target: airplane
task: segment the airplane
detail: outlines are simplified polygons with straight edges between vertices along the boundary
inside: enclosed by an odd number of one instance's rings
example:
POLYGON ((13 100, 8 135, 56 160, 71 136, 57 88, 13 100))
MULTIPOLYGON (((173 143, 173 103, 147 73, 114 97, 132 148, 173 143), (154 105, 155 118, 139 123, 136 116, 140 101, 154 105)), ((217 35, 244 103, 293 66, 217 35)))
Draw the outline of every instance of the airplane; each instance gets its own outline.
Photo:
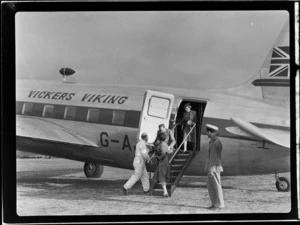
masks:
MULTIPOLYGON (((68 68, 62 68, 63 81, 21 80, 16 80, 16 138, 17 150, 80 161, 84 163, 84 174, 90 178, 101 177, 105 166, 133 169, 132 165, 135 153, 135 145, 144 131, 148 134, 150 147, 156 136, 159 124, 164 124, 174 131, 177 145, 171 160, 174 164, 184 158, 180 147, 183 140, 181 133, 181 126, 176 125, 184 113, 183 105, 189 101, 197 114, 196 134, 197 138, 193 151, 188 151, 189 157, 177 175, 177 184, 183 175, 198 176, 205 176, 205 163, 208 153, 208 140, 205 125, 212 124, 219 127, 218 134, 223 145, 222 160, 224 171, 221 176, 275 174, 277 191, 290 191, 290 180, 285 177, 279 177, 279 173, 290 172, 290 100, 289 27, 287 22, 269 53, 258 74, 243 84, 231 88, 199 90, 140 85, 136 86, 124 85, 113 85, 83 84, 75 82, 67 82, 66 77, 74 74, 75 70, 68 68)), ((156 166, 148 165, 148 170, 154 172, 156 166)))

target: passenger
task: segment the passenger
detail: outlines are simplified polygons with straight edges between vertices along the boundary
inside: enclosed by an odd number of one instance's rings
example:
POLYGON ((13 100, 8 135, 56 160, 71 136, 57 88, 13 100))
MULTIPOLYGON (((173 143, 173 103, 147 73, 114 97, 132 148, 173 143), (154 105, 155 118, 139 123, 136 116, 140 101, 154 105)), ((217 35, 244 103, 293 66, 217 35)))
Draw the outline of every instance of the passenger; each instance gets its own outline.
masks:
POLYGON ((165 142, 166 142, 168 146, 168 150, 171 151, 173 151, 174 146, 176 143, 176 141, 172 130, 166 128, 164 124, 160 124, 159 126, 159 130, 157 132, 157 136, 154 142, 154 146, 159 146, 157 145, 161 142, 159 142, 159 136, 162 132, 163 133, 166 135, 165 142))
POLYGON ((188 151, 187 150, 187 142, 192 142, 193 144, 193 148, 195 148, 196 138, 196 136, 195 127, 192 131, 191 130, 194 124, 195 125, 197 122, 197 118, 196 111, 191 110, 192 107, 190 103, 186 103, 184 106, 185 111, 183 115, 182 119, 179 124, 182 124, 182 129, 184 144, 184 152, 188 151), (188 137, 187 138, 188 133, 189 135, 188 137), (190 135, 189 133, 191 131, 190 135))
POLYGON ((218 127, 208 124, 207 123, 206 128, 208 133, 208 137, 212 139, 210 140, 209 145, 209 154, 207 158, 206 166, 205 170, 207 171, 207 186, 209 194, 211 201, 211 206, 208 208, 213 210, 217 209, 220 209, 225 207, 224 202, 221 181, 220 173, 223 172, 223 169, 221 160, 222 144, 218 137, 217 138, 216 132, 218 129, 218 127))
POLYGON ((127 195, 128 191, 139 179, 141 180, 144 191, 144 193, 149 193, 149 176, 146 169, 146 163, 150 158, 148 152, 149 154, 149 149, 147 148, 146 143, 148 140, 148 135, 144 132, 141 136, 141 140, 137 143, 136 147, 135 156, 133 163, 134 169, 134 173, 122 188, 124 195, 127 195))
POLYGON ((169 161, 168 154, 174 152, 171 150, 169 150, 169 148, 165 140, 166 140, 166 134, 164 133, 160 133, 158 139, 160 142, 158 146, 158 150, 159 150, 157 154, 158 162, 158 179, 161 184, 163 188, 164 193, 163 194, 164 197, 169 197, 166 186, 167 185, 166 181, 170 178, 169 175, 169 161))

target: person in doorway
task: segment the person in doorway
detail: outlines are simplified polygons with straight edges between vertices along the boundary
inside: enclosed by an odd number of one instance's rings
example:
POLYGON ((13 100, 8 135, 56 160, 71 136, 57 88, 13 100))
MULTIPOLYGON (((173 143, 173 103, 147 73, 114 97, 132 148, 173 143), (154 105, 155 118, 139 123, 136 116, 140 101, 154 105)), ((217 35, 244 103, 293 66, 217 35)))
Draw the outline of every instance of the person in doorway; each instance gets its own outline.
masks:
POLYGON ((221 209, 225 207, 224 203, 223 194, 221 183, 221 178, 220 173, 223 172, 223 169, 221 160, 222 144, 218 137, 217 136, 216 132, 218 131, 218 127, 217 127, 213 125, 207 124, 206 127, 207 132, 210 139, 209 144, 209 153, 208 155, 206 164, 205 169, 207 173, 207 186, 209 194, 211 201, 211 206, 207 208, 214 210, 217 209, 221 209))
POLYGON ((158 151, 157 155, 158 161, 158 180, 161 184, 164 192, 163 195, 165 197, 169 197, 167 190, 167 183, 166 181, 170 178, 169 175, 169 161, 168 154, 173 152, 173 151, 169 149, 169 147, 166 142, 166 134, 164 133, 160 133, 158 139, 159 140, 158 151))
POLYGON ((196 139, 196 134, 195 127, 192 131, 192 129, 197 122, 197 118, 196 111, 191 110, 192 107, 190 103, 186 103, 184 106, 185 111, 183 115, 182 119, 180 122, 182 125, 183 140, 184 146, 184 152, 188 151, 187 150, 187 142, 192 142, 194 146, 192 147, 195 147, 196 139))
POLYGON ((173 131, 169 129, 166 128, 164 124, 160 124, 158 129, 156 138, 154 142, 154 146, 158 146, 159 142, 160 144, 159 137, 161 133, 164 133, 166 135, 165 142, 167 143, 168 147, 168 151, 173 151, 174 147, 176 143, 176 142, 173 131))
POLYGON ((139 180, 141 180, 144 191, 144 193, 149 193, 149 176, 146 169, 146 163, 150 158, 148 152, 149 154, 149 149, 147 148, 146 143, 148 141, 148 137, 147 133, 143 133, 141 136, 141 140, 137 143, 136 148, 134 162, 133 160, 134 173, 130 178, 124 185, 122 188, 124 195, 127 195, 129 189, 139 180))

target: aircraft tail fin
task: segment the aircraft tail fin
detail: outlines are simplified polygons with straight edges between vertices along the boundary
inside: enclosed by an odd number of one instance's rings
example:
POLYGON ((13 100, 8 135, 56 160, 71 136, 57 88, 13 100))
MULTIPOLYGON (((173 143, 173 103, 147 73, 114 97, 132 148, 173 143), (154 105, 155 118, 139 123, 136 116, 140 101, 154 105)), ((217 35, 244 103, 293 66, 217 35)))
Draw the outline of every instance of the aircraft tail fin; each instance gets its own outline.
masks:
POLYGON ((287 22, 279 35, 267 57, 265 61, 260 69, 259 74, 259 78, 254 80, 252 84, 257 87, 261 87, 262 97, 267 101, 273 103, 277 103, 281 105, 289 104, 289 100, 290 74, 290 58, 289 35, 289 23, 287 22))
POLYGON ((247 96, 251 97, 260 98, 269 103, 277 105, 289 105, 290 89, 290 58, 289 35, 289 22, 287 21, 268 54, 258 73, 253 77, 242 84, 231 88, 227 88, 222 92, 231 93, 237 95, 247 96))

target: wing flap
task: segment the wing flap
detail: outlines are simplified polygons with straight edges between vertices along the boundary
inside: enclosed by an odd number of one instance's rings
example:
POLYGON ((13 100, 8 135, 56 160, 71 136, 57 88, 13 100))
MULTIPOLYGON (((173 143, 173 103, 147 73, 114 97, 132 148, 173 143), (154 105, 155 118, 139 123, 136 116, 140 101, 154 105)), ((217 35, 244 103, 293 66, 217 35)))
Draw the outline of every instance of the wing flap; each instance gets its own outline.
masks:
POLYGON ((37 118, 33 118, 21 116, 17 116, 16 123, 16 132, 17 136, 39 139, 49 140, 59 142, 70 143, 74 144, 90 146, 94 147, 98 147, 98 145, 87 139, 68 130, 58 125, 48 121, 41 119, 37 118))
POLYGON ((238 118, 229 118, 239 127, 230 127, 226 128, 227 131, 234 134, 250 138, 259 139, 265 140, 284 147, 289 148, 290 148, 290 132, 288 131, 281 130, 275 129, 259 128, 256 126, 246 121, 242 120, 238 118))

